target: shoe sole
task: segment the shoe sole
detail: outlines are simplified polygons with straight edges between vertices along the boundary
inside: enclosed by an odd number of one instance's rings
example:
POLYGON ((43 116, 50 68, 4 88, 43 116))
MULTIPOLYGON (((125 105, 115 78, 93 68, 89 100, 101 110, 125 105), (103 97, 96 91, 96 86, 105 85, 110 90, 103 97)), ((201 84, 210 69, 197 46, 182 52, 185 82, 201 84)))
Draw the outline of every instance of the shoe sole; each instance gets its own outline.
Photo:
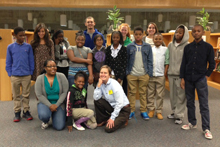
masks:
POLYGON ((13 122, 19 122, 21 120, 13 120, 13 122))

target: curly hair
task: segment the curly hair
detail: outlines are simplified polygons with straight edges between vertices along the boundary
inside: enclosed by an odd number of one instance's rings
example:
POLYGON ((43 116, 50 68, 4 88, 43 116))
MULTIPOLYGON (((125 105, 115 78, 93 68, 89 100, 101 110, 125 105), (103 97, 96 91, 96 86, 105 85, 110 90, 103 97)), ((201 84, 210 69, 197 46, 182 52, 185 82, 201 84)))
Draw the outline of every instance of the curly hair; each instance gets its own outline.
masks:
POLYGON ((119 32, 121 29, 121 28, 125 26, 126 27, 127 27, 128 31, 129 32, 125 35, 130 38, 130 33, 131 35, 130 30, 130 26, 126 23, 122 23, 118 28, 119 32))

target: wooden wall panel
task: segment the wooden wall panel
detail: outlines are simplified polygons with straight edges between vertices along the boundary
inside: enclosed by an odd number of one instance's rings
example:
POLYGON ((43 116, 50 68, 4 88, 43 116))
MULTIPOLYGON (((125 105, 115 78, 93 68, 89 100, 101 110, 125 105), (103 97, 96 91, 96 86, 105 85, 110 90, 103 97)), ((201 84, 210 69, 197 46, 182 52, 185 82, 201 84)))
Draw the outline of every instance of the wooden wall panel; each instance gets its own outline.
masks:
POLYGON ((101 0, 103 1, 97 0, 46 0, 48 1, 42 0, 35 0, 37 1, 29 0, 1 0, 0 2, 0 6, 17 7, 48 7, 79 8, 111 8, 115 5, 117 5, 119 9, 120 8, 200 8, 205 7, 206 9, 209 8, 220 9, 220 4, 218 0, 208 0, 210 1, 204 0, 165 0, 167 1, 156 0, 152 1, 152 0, 101 0))

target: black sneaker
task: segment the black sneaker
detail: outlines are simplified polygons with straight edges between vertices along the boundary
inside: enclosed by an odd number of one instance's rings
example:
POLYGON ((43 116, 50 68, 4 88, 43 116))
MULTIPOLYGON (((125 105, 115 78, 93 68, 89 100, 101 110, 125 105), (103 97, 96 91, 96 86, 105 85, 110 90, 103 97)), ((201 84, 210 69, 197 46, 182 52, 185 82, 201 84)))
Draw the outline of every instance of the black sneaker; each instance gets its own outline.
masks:
POLYGON ((28 111, 27 110, 25 114, 23 110, 23 117, 27 119, 28 120, 32 120, 33 118, 30 113, 30 112, 28 111))
POLYGON ((21 112, 17 112, 16 111, 15 116, 13 121, 15 122, 19 122, 21 118, 20 115, 21 112))

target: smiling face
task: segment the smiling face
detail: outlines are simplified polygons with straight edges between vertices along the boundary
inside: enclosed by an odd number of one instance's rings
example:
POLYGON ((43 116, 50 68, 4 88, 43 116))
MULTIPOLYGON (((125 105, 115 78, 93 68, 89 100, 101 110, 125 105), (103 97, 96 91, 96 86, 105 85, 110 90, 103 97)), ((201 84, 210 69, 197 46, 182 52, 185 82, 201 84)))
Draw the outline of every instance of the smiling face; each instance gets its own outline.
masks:
POLYGON ((184 29, 182 28, 178 28, 175 33, 175 38, 178 43, 180 43, 184 35, 184 29))
POLYGON ((153 40, 156 47, 160 47, 158 46, 162 45, 163 41, 163 39, 162 35, 154 35, 154 36, 153 40))
POLYGON ((112 37, 112 40, 114 45, 118 45, 120 41, 120 37, 119 33, 114 33, 112 37))
POLYGON ((47 66, 45 68, 47 74, 53 76, 56 74, 57 68, 56 63, 53 61, 48 61, 47 66))
POLYGON ((77 47, 82 48, 84 46, 85 42, 85 37, 83 36, 78 36, 76 39, 76 43, 77 47))
POLYGON ((64 35, 65 34, 61 33, 57 35, 57 40, 58 38, 59 42, 62 42, 64 39, 64 35))
POLYGON ((153 24, 149 24, 148 28, 147 29, 148 35, 154 35, 156 32, 156 28, 153 24))
POLYGON ((22 43, 24 42, 25 38, 25 32, 24 31, 20 31, 20 33, 19 31, 17 35, 15 35, 16 40, 17 38, 17 43, 23 44, 22 43))
POLYGON ((93 18, 87 18, 85 24, 85 25, 87 28, 88 29, 94 29, 95 25, 95 23, 93 18))
POLYGON ((120 32, 121 32, 123 37, 127 37, 125 36, 128 34, 128 30, 127 26, 122 26, 120 32))
POLYGON ((44 38, 45 34, 45 29, 43 28, 41 28, 38 33, 39 38, 42 39, 44 38))
POLYGON ((76 87, 81 90, 82 89, 83 89, 84 84, 85 86, 85 81, 84 77, 80 76, 79 77, 78 76, 76 80, 74 80, 74 82, 76 87))
POLYGON ((103 41, 102 37, 99 37, 97 38, 95 43, 97 47, 102 47, 103 41))
POLYGON ((100 78, 103 82, 104 83, 106 84, 108 81, 110 77, 110 74, 108 68, 101 68, 100 73, 100 78))

